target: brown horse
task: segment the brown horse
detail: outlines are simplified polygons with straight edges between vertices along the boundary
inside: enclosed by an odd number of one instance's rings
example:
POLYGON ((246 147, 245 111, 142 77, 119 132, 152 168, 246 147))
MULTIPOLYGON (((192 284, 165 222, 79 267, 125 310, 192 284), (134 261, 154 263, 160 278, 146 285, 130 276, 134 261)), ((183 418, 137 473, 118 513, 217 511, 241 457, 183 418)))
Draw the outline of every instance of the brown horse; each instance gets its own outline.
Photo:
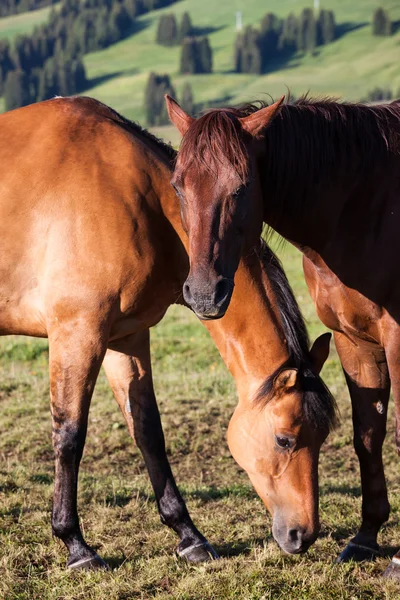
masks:
MULTIPOLYGON (((391 381, 395 404, 397 428, 397 447, 400 454, 400 267, 397 259, 400 249, 400 102, 372 107, 303 98, 293 105, 283 105, 281 101, 259 109, 252 104, 240 109, 211 110, 198 119, 190 118, 171 97, 167 99, 170 118, 184 136, 172 181, 180 198, 184 226, 189 235, 190 274, 184 286, 184 297, 199 316, 209 318, 222 316, 229 303, 233 278, 240 257, 253 243, 264 221, 303 251, 305 276, 319 315, 324 324, 335 331, 335 341, 352 399, 355 449, 360 461, 363 501, 361 529, 340 556, 339 560, 372 558, 378 551, 377 533, 390 514, 382 462, 382 445, 386 431, 386 415, 391 381)), ((400 556, 398 552, 386 572, 400 577, 400 556)))
MULTIPOLYGON (((195 527, 175 483, 165 451, 163 434, 152 382, 148 329, 161 319, 169 305, 179 301, 189 267, 178 202, 169 183, 176 152, 107 107, 89 98, 53 99, 0 116, 0 333, 49 337, 50 387, 56 464, 52 530, 68 547, 70 568, 106 566, 100 557, 87 545, 80 531, 77 508, 78 469, 84 446, 91 395, 102 363, 129 429, 144 456, 163 523, 175 530, 180 539, 178 554, 195 563, 218 555, 195 527)), ((241 262, 229 311, 222 320, 207 325, 235 379, 240 397, 228 430, 229 445, 236 460, 246 469, 255 487, 273 515, 273 533, 280 545, 288 552, 303 552, 318 534, 318 453, 335 418, 335 402, 317 375, 329 351, 329 334, 320 337, 309 352, 305 326, 283 271, 272 253, 257 240, 252 252, 241 262)))

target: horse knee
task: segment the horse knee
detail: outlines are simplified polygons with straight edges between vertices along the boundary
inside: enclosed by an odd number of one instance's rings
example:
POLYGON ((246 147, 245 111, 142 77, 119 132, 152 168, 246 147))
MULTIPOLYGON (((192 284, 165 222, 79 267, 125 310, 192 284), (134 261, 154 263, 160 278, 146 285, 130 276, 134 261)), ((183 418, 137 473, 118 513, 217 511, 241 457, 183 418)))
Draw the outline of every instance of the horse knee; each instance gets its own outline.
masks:
POLYGON ((83 450, 85 439, 86 429, 76 423, 67 422, 62 424, 53 430, 53 445, 56 458, 64 462, 75 462, 76 460, 80 460, 83 450))

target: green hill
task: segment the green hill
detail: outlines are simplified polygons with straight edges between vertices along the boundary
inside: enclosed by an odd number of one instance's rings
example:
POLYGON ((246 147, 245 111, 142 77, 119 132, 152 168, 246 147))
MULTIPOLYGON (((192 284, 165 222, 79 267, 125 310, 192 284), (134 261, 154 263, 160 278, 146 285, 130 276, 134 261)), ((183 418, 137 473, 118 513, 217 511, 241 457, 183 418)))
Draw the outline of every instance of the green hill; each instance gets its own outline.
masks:
MULTIPOLYGON (((189 80, 193 88, 196 102, 226 98, 229 103, 265 98, 270 94, 275 97, 286 93, 288 87, 296 96, 309 90, 313 94, 326 94, 357 101, 375 86, 390 87, 396 94, 400 87, 400 27, 392 37, 374 37, 371 32, 371 20, 374 9, 379 5, 388 10, 393 21, 400 21, 400 3, 396 0, 351 2, 344 0, 321 0, 321 8, 333 10, 342 35, 332 44, 319 48, 315 55, 296 55, 283 67, 262 76, 232 73, 233 46, 235 37, 235 11, 242 10, 244 25, 257 25, 266 11, 271 11, 282 17, 293 11, 298 14, 305 6, 312 6, 312 0, 271 0, 267 3, 260 0, 234 0, 234 2, 209 0, 184 0, 169 7, 143 15, 138 20, 138 32, 121 42, 101 51, 87 55, 84 60, 92 85, 87 93, 107 103, 128 117, 144 123, 143 95, 149 72, 169 73, 179 96, 185 81, 189 80), (166 48, 154 43, 158 20, 161 14, 173 12, 179 17, 185 11, 189 12, 194 25, 208 33, 214 56, 214 72, 209 75, 182 76, 178 72, 180 47, 166 48)), ((0 37, 11 37, 16 33, 30 30, 38 22, 47 17, 48 9, 0 20, 0 37)))

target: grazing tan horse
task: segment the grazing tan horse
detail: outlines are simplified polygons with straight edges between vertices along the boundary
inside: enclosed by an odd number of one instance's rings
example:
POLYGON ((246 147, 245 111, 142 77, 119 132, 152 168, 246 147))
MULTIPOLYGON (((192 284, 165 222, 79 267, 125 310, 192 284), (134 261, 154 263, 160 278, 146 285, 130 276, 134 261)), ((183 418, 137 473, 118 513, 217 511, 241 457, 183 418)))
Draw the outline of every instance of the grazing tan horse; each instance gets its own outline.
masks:
MULTIPOLYGON (((335 342, 346 377, 353 406, 354 444, 360 463, 363 500, 361 529, 339 557, 340 561, 371 558, 378 553, 377 533, 390 514, 382 460, 382 446, 386 431, 386 415, 391 383, 395 402, 397 430, 397 448, 400 455, 400 264, 398 260, 400 247, 400 102, 375 107, 302 99, 292 105, 283 105, 282 101, 259 109, 254 104, 238 109, 211 110, 197 120, 186 114, 173 99, 166 97, 170 117, 183 136, 172 182, 180 198, 184 226, 189 235, 190 274, 184 286, 184 297, 201 318, 221 317, 228 306, 233 287, 233 278, 240 258, 254 242, 264 221, 303 251, 305 276, 319 315, 324 324, 335 331, 335 342)), ((394 558, 386 573, 400 578, 400 551, 394 558)))
MULTIPOLYGON (((194 525, 176 485, 166 455, 162 428, 153 388, 148 329, 160 320, 171 303, 182 302, 181 290, 189 269, 185 235, 181 226, 179 203, 170 184, 175 151, 99 102, 85 98, 56 99, 10 112, 0 117, 0 333, 48 337, 51 403, 56 464, 52 526, 54 534, 68 546, 70 568, 105 567, 103 560, 86 544, 80 529, 77 508, 78 472, 86 435, 89 406, 99 369, 102 363, 130 432, 143 454, 155 494, 162 522, 175 530, 181 540, 176 552, 193 563, 218 556, 194 525)), ((303 552, 318 535, 318 453, 335 419, 335 403, 317 374, 329 352, 329 334, 320 337, 309 352, 305 325, 282 269, 270 250, 257 239, 253 249, 238 267, 235 292, 225 318, 207 325, 238 386, 239 401, 229 426, 228 439, 232 454, 248 473, 259 494, 273 515, 273 534, 287 552, 303 552)))

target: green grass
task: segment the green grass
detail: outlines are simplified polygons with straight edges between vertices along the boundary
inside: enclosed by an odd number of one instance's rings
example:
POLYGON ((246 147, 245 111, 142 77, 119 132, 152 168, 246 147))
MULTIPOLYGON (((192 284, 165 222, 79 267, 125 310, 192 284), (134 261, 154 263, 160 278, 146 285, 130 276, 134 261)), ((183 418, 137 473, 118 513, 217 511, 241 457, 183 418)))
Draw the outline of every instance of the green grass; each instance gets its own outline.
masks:
POLYGON ((7 17, 0 18, 0 38, 2 39, 6 38, 10 40, 16 35, 21 34, 29 34, 34 28, 36 26, 47 20, 49 14, 51 10, 51 7, 47 7, 42 9, 19 14, 7 17))
MULTIPOLYGON (((304 557, 284 556, 271 537, 269 517, 245 475, 230 456, 225 439, 227 425, 236 401, 235 386, 205 328, 185 308, 171 307, 161 324, 151 331, 155 385, 172 467, 194 520, 223 557, 217 563, 190 567, 173 556, 177 537, 160 524, 150 484, 140 454, 131 441, 103 374, 99 378, 91 409, 88 437, 80 474, 79 509, 86 537, 111 564, 110 573, 70 573, 65 570, 66 553, 61 544, 51 537, 50 520, 54 465, 52 452, 46 341, 12 337, 0 338, 0 598, 6 600, 70 600, 127 599, 192 600, 393 599, 399 598, 399 585, 381 579, 388 557, 369 564, 334 565, 335 558, 356 530, 360 520, 361 501, 358 465, 352 446, 350 403, 337 357, 333 349, 322 374, 337 398, 343 423, 324 445, 320 463, 321 514, 322 530, 319 539, 304 557)), ((394 422, 392 409, 384 454, 392 514, 379 539, 386 552, 399 545, 400 483, 394 445, 394 422)), ((317 319, 302 277, 300 255, 287 243, 278 250, 305 315, 313 338, 324 330, 317 319)))

